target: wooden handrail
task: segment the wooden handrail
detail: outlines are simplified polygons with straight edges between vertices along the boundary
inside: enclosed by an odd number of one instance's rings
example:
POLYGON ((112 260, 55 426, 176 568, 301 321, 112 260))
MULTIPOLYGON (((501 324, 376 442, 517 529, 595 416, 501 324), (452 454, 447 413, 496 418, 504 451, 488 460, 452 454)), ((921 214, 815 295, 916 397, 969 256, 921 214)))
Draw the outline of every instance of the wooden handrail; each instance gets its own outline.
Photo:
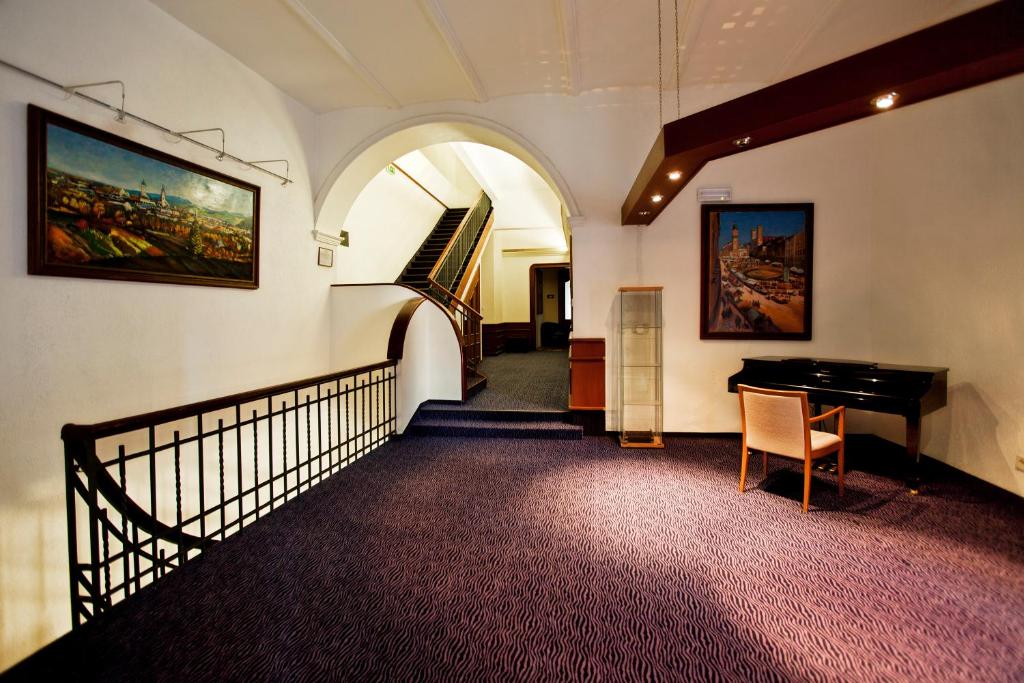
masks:
MULTIPOLYGON (((468 262, 471 266, 475 263, 479 266, 479 260, 493 226, 494 218, 493 210, 481 230, 481 234, 476 246, 470 257, 468 262)), ((456 296, 461 300, 467 295, 470 283, 474 280, 471 274, 476 268, 467 268, 466 276, 463 281, 456 296)))
POLYGON ((450 208, 441 200, 396 163, 392 161, 391 165, 437 202, 446 210, 450 208))
POLYGON ((451 291, 432 280, 431 283, 445 294, 449 296, 453 302, 457 304, 467 312, 475 316, 478 320, 482 320, 482 314, 477 310, 451 292, 451 291))
POLYGON ((482 190, 477 200, 467 211, 460 223, 452 235, 428 276, 428 281, 433 281, 445 260, 453 248, 458 239, 471 217, 476 206, 480 204, 485 194, 482 190))
POLYGON ((61 434, 62 439, 75 439, 85 437, 97 439, 149 426, 156 423, 170 422, 217 410, 314 385, 352 376, 394 365, 394 360, 387 360, 378 363, 260 389, 243 392, 227 396, 90 425, 66 424, 62 427, 61 434))
MULTIPOLYGON (((435 288, 450 298, 450 302, 460 308, 466 313, 471 315, 478 321, 482 320, 482 314, 459 297, 447 287, 438 282, 436 278, 443 265, 477 209, 487 195, 482 190, 477 200, 468 210, 439 257, 427 278, 428 283, 431 287, 435 288)), ((486 228, 486 222, 481 228, 482 231, 486 228)), ((475 249, 473 254, 477 253, 475 249)))
POLYGON ((404 348, 406 335, 413 316, 420 306, 426 299, 426 297, 416 299, 412 299, 406 302, 400 310, 393 324, 389 338, 387 356, 389 360, 402 360, 404 353, 404 348))
MULTIPOLYGON (((460 353, 460 363, 464 368, 466 363, 465 352, 465 336, 459 323, 452 312, 433 297, 416 288, 406 284, 385 282, 381 283, 366 283, 334 284, 330 287, 339 287, 390 286, 401 287, 419 295, 420 299, 415 300, 421 302, 426 301, 437 307, 449 321, 457 340, 460 353)), ((396 334, 395 327, 401 324, 400 319, 407 312, 410 321, 413 313, 406 311, 405 306, 411 305, 407 303, 399 313, 392 327, 392 337, 396 334)), ((462 382, 462 396, 465 400, 467 390, 465 373, 463 373, 462 382)), ((389 336, 389 360, 397 361, 401 358, 390 358, 391 352, 393 348, 391 338, 389 336)), ((402 346, 404 350, 404 330, 402 336, 402 346)), ((467 307, 469 310, 475 313, 474 309, 467 307)), ((409 322, 405 321, 406 330, 409 322)))

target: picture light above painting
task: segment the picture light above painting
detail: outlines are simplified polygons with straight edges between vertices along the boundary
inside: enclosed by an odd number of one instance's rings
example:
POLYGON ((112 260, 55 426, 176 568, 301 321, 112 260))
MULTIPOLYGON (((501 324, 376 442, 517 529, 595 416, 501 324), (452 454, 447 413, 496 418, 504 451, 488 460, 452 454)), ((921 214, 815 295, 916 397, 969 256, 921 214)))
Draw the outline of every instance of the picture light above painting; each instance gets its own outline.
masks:
POLYGON ((260 187, 245 182, 31 105, 28 109, 29 187, 28 273, 33 274, 256 289, 258 285, 260 187))

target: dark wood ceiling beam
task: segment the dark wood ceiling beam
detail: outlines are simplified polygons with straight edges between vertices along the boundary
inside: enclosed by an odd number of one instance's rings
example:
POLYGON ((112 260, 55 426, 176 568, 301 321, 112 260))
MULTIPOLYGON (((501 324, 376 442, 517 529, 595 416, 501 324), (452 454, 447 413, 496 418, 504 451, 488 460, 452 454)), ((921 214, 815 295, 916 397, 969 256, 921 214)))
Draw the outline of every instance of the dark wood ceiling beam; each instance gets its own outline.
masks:
POLYGON ((1005 0, 999 2, 669 123, 663 127, 622 206, 622 225, 650 224, 692 178, 710 161, 884 112, 873 107, 872 99, 889 92, 899 93, 895 109, 1024 71, 1024 0, 1005 0), (681 171, 682 177, 674 182, 667 178, 669 171, 681 171), (747 146, 737 146, 733 141, 749 137, 747 146), (649 199, 657 193, 664 197, 658 204, 649 199))

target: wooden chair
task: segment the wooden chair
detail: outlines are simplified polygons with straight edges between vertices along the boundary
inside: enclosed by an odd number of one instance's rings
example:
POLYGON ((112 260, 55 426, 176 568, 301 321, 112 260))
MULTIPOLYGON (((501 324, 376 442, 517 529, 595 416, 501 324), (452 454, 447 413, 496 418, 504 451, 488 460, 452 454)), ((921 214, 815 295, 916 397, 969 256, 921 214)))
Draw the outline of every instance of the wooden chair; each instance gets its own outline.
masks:
POLYGON ((838 451, 838 487, 840 496, 844 494, 844 430, 845 408, 841 406, 815 417, 810 418, 807 393, 798 391, 782 391, 757 388, 740 384, 738 388, 742 429, 742 458, 739 491, 744 492, 750 449, 761 450, 763 459, 763 476, 767 475, 768 453, 804 461, 803 513, 808 511, 812 465, 814 460, 838 451), (838 414, 838 434, 812 430, 811 425, 838 414))

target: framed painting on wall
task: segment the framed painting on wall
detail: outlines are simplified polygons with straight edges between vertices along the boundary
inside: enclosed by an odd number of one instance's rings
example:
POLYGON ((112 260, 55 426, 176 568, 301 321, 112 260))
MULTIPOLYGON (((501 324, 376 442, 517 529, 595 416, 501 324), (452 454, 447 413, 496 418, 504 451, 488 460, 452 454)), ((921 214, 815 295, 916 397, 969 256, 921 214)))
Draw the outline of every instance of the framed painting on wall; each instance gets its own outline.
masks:
POLYGON ((32 274, 245 288, 258 288, 260 188, 29 104, 28 110, 29 156, 28 272, 32 274))
POLYGON ((708 339, 811 340, 813 204, 808 203, 776 204, 702 204, 701 223, 701 273, 700 338, 708 339))

